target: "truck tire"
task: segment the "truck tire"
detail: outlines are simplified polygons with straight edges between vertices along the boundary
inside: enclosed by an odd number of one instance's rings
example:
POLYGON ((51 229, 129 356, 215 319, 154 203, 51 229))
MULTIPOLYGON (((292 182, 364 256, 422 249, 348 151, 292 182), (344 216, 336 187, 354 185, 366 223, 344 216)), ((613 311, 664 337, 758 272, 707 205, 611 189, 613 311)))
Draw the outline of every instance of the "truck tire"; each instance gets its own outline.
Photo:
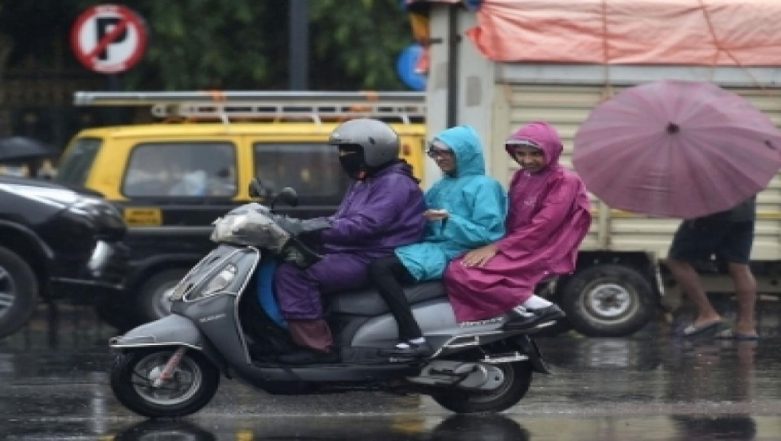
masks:
POLYGON ((0 247, 0 338, 10 335, 26 324, 33 314, 38 303, 38 281, 29 264, 18 255, 4 247, 0 247))
POLYGON ((169 314, 170 310, 170 301, 167 300, 167 296, 176 285, 186 274, 188 270, 183 268, 178 268, 174 269, 167 269, 154 274, 145 282, 140 287, 136 303, 137 316, 143 323, 159 319, 169 314))
POLYGON ((565 282, 561 289, 561 305, 567 315, 567 319, 573 328, 584 335, 598 337, 613 337, 630 335, 645 326, 654 315, 659 300, 649 280, 641 273, 632 267, 616 264, 600 264, 585 269, 576 273, 565 282))

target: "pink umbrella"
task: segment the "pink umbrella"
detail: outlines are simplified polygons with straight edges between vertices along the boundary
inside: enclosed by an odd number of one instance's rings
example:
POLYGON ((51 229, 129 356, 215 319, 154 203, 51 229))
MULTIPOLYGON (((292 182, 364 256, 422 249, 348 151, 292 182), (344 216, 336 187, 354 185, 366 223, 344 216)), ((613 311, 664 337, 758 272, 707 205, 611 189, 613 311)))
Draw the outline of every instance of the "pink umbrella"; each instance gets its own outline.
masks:
POLYGON ((575 135, 573 163, 589 190, 612 207, 651 215, 691 218, 727 210, 766 187, 781 165, 781 133, 766 116, 741 97, 709 83, 665 80, 628 88, 594 109, 575 135))

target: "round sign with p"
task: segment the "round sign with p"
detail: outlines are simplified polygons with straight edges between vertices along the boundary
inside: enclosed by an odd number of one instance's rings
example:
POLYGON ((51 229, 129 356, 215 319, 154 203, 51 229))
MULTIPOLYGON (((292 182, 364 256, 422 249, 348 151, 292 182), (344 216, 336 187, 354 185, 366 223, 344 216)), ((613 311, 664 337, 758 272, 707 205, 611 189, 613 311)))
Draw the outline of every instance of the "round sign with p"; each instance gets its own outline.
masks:
POLYGON ((89 8, 78 17, 71 30, 71 46, 77 59, 87 68, 98 73, 119 73, 128 70, 140 60, 146 48, 147 40, 147 30, 142 18, 129 8, 119 5, 100 5, 89 8))

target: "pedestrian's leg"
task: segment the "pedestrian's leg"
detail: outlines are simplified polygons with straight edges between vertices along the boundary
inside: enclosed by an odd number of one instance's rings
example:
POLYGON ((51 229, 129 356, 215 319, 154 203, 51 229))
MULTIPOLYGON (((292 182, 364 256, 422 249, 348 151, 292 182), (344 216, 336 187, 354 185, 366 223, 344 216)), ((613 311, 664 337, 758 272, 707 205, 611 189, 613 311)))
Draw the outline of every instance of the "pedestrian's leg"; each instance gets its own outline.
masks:
POLYGON ((738 305, 737 318, 735 326, 735 332, 742 335, 756 335, 755 310, 757 296, 756 291, 757 287, 755 279, 748 264, 729 263, 728 268, 735 287, 737 303, 738 305))
POLYGON ((721 320, 721 317, 709 300, 696 271, 688 262, 672 259, 668 259, 666 263, 676 281, 680 284, 682 289, 688 297, 694 304, 697 309, 697 315, 693 323, 694 327, 700 327, 721 320))
POLYGON ((399 340, 403 342, 422 337, 422 333, 412 313, 399 279, 404 277, 411 278, 408 272, 396 255, 375 260, 370 266, 370 276, 374 285, 385 301, 397 321, 399 340))

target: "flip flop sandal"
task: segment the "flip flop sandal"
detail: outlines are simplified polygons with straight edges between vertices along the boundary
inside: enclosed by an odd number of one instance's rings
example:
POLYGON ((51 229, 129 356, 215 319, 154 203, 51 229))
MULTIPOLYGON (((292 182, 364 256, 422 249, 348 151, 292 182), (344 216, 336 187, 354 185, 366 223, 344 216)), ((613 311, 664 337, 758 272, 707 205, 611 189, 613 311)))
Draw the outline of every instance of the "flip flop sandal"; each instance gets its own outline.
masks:
POLYGON ((705 333, 713 331, 717 331, 727 326, 723 321, 716 321, 702 325, 698 327, 693 324, 690 324, 681 331, 680 335, 684 337, 692 337, 704 334, 705 333))
POLYGON ((740 341, 755 341, 759 339, 759 336, 757 335, 738 333, 733 330, 728 328, 719 332, 715 335, 715 338, 720 339, 732 339, 740 341))

